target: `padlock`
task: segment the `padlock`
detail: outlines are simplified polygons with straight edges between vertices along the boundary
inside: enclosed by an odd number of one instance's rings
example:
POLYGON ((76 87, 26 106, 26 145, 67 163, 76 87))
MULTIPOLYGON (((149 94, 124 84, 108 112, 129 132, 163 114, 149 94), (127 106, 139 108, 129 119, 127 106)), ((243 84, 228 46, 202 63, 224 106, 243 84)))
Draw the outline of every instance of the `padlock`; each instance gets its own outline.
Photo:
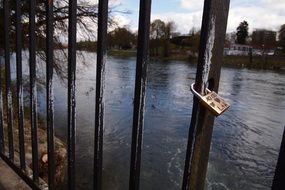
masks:
POLYGON ((210 91, 210 90, 206 88, 206 95, 203 96, 198 93, 194 88, 194 84, 191 85, 191 90, 196 97, 199 98, 200 102, 213 114, 216 116, 218 116, 225 112, 230 106, 225 100, 216 93, 214 91, 210 91))

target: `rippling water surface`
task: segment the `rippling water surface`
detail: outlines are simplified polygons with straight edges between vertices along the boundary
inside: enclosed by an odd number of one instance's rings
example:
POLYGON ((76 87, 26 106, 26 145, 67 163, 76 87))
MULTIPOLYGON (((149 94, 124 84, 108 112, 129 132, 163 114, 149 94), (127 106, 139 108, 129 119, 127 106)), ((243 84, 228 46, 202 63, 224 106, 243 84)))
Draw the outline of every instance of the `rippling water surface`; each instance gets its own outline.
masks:
MULTIPOLYGON (((234 190, 247 189, 270 189, 285 121, 285 73, 280 72, 222 68, 220 87, 220 94, 230 102, 231 108, 223 115, 216 119, 214 129, 205 189, 230 189, 234 190)), ((148 78, 146 100, 145 125, 144 129, 141 176, 141 189, 153 190, 162 189, 175 190, 180 188, 182 179, 187 137, 191 115, 192 103, 192 95, 189 88, 195 77, 196 68, 188 63, 177 61, 151 63, 148 67, 148 78)), ((134 80, 135 76, 135 58, 122 59, 109 57, 106 68, 105 111, 104 150, 104 166, 103 171, 104 189, 117 190, 123 190, 128 189, 128 183, 133 105, 134 80)), ((85 53, 86 60, 78 60, 79 65, 77 75, 77 157, 77 179, 78 189, 92 189, 93 137, 94 132, 95 68, 96 55, 91 53, 85 53), (85 61, 85 66, 79 64, 85 61)), ((67 109, 66 102, 67 91, 65 83, 55 79, 55 125, 57 135, 65 140, 66 134, 67 109)), ((42 102, 41 109, 45 107, 42 102)))

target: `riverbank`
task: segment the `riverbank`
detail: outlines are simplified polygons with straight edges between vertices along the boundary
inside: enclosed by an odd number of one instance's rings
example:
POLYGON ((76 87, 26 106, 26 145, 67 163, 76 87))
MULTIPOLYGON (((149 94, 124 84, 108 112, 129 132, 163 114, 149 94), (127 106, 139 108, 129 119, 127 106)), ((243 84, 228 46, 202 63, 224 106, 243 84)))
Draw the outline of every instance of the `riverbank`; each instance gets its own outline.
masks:
POLYGON ((30 190, 31 188, 15 173, 4 161, 0 159, 0 170, 2 175, 0 175, 0 189, 3 190, 30 190))
POLYGON ((108 50, 108 55, 116 57, 136 57, 137 53, 137 51, 133 49, 127 50, 111 49, 112 50, 108 50))
MULTIPOLYGON (((108 50, 108 56, 121 57, 136 57, 137 55, 137 51, 134 49, 126 50, 110 49, 112 50, 108 50)), ((174 60, 187 61, 191 60, 189 56, 188 55, 176 54, 175 55, 171 55, 167 57, 157 56, 156 57, 152 56, 151 57, 150 56, 151 60, 168 61, 174 60)))
POLYGON ((224 56, 223 61, 223 66, 238 68, 260 69, 278 70, 285 69, 285 57, 283 56, 253 56, 251 60, 249 56, 224 56))
MULTIPOLYGON (((43 184, 48 184, 48 160, 47 137, 46 122, 43 116, 38 112, 37 119, 37 141, 38 154, 39 172, 39 176, 43 184)), ((60 189, 66 180, 67 166, 67 146, 65 143, 55 136, 54 139, 54 158, 55 180, 55 186, 60 189)), ((25 171, 28 176, 32 175, 32 148, 31 124, 30 115, 31 110, 28 106, 24 106, 23 126, 24 136, 25 162, 26 167, 26 171, 25 171)), ((13 111, 12 116, 12 123, 13 139, 15 163, 17 165, 21 164, 20 163, 19 132, 17 108, 16 101, 13 101, 12 108, 13 111)), ((7 106, 7 102, 3 100, 3 131, 5 151, 5 154, 8 158, 8 143, 9 145, 8 139, 7 112, 6 114, 7 106)), ((16 81, 12 79, 11 84, 12 97, 16 97, 16 81)), ((2 91, 4 95, 6 93, 5 80, 4 77, 2 80, 2 91)), ((23 80, 24 92, 24 99, 26 98, 25 95, 29 92, 25 91, 26 84, 27 86, 26 80, 23 80)), ((1 65, 0 70, 2 76, 4 76, 4 67, 5 66, 1 65)), ((0 171, 2 171, 1 167, 0 171)))
MULTIPOLYGON (((38 140, 38 150, 39 172, 39 177, 46 183, 48 183, 48 167, 47 144, 47 134, 43 120, 39 119, 37 128, 38 140)), ((67 149, 65 144, 58 138, 54 136, 54 147, 55 169, 55 183, 56 187, 61 187, 65 181, 67 165, 67 149)), ((31 123, 29 119, 24 119, 23 126, 24 124, 25 154, 26 164, 27 168, 26 172, 30 174, 32 173, 32 155, 31 126, 30 128, 31 123)), ((18 163, 19 161, 19 133, 17 119, 13 119, 13 137, 15 161, 18 163)), ((4 130, 4 142, 6 149, 6 154, 8 151, 8 132, 6 119, 5 119, 3 124, 4 130)), ((8 117, 4 115, 4 119, 8 117)), ((2 167, 0 169, 2 172, 2 167)))
MULTIPOLYGON (((251 61, 249 56, 224 56, 223 59, 223 66, 227 67, 240 68, 259 69, 280 70, 285 69, 285 56, 253 56, 251 61)), ((177 60, 181 61, 185 61, 196 64, 197 62, 197 58, 193 57, 189 57, 189 55, 185 54, 173 54, 167 57, 156 56, 158 57, 150 57, 151 60, 168 61, 177 60)), ((113 50, 108 50, 108 55, 110 56, 127 58, 128 57, 136 57, 136 50, 117 50, 111 49, 113 50)))

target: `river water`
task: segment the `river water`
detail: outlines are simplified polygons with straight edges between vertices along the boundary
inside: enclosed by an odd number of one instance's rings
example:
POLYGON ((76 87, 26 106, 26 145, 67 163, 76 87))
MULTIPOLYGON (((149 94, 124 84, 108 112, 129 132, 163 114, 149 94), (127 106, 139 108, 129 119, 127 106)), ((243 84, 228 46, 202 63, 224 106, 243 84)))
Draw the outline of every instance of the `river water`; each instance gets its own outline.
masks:
MULTIPOLYGON (((231 106, 228 111, 216 119, 213 134, 205 189, 209 190, 214 189, 229 189, 233 190, 248 189, 270 189, 276 163, 283 130, 285 125, 285 73, 269 71, 223 68, 221 73, 220 94, 230 102, 231 106)), ((191 116, 193 95, 190 91, 190 85, 195 80, 196 66, 180 61, 161 62, 157 61, 148 65, 147 81, 145 121, 143 141, 141 180, 141 189, 150 190, 162 189, 167 190, 173 190, 180 189, 183 172, 187 137, 191 116)), ((103 182, 104 189, 117 190, 123 190, 128 189, 133 100, 136 58, 119 58, 109 57, 106 66, 105 111, 104 145, 103 182)), ((92 189, 92 178, 94 139, 95 75, 96 54, 84 52, 85 60, 78 59, 77 82, 77 136, 76 149, 77 169, 76 178, 78 189, 92 189)), ((67 84, 56 77, 55 82, 55 121, 56 135, 65 140, 67 131, 67 84)), ((45 113, 44 93, 39 93, 40 108, 41 112, 45 113)))

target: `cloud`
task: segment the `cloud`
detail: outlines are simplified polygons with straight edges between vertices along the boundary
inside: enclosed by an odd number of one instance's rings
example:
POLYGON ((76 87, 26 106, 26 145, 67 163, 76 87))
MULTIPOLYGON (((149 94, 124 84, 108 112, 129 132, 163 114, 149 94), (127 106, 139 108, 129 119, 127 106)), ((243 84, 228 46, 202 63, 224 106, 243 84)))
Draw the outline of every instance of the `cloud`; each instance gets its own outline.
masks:
POLYGON ((115 28, 116 27, 121 27, 130 26, 130 25, 132 21, 132 20, 125 15, 120 14, 116 14, 112 16, 114 17, 113 18, 116 23, 116 26, 113 26, 109 29, 111 30, 115 28))
POLYGON ((239 8, 234 8, 230 10, 228 22, 228 31, 234 31, 241 21, 246 20, 249 24, 250 31, 255 30, 253 29, 261 28, 274 30, 278 30, 278 29, 285 21, 285 15, 280 15, 273 12, 267 12, 265 8, 263 7, 249 8, 251 7, 245 8, 247 7, 237 7, 239 8))
POLYGON ((157 14, 153 14, 152 17, 152 21, 156 19, 160 19, 164 21, 165 22, 173 21, 174 22, 176 27, 176 31, 181 33, 184 34, 189 33, 190 29, 194 27, 199 30, 201 26, 202 15, 202 11, 195 11, 197 12, 185 13, 179 13, 173 12, 169 13, 157 14), (171 15, 171 17, 168 16, 171 15))
POLYGON ((201 10, 203 6, 203 2, 205 1, 202 0, 181 0, 180 5, 182 8, 190 10, 201 10))
POLYGON ((262 1, 257 1, 253 2, 250 4, 240 4, 236 6, 234 3, 237 1, 232 1, 234 2, 233 4, 230 8, 228 22, 228 31, 234 31, 241 21, 245 20, 248 21, 250 31, 259 28, 269 29, 274 30, 278 30, 281 25, 285 23, 285 14, 284 9, 285 5, 285 1, 277 0, 260 0, 262 1))
MULTIPOLYGON (((231 32, 235 31, 240 22, 244 20, 248 21, 249 27, 250 32, 256 29, 260 28, 269 29, 277 31, 281 25, 285 23, 285 0, 254 0, 250 1, 246 0, 232 0, 230 6, 228 21, 227 32, 231 32)), ((180 0, 180 7, 185 11, 175 12, 176 11, 171 12, 156 14, 152 14, 152 20, 156 19, 160 19, 164 21, 174 21, 177 26, 177 30, 182 33, 188 33, 190 29, 194 26, 196 28, 200 28, 201 26, 203 6, 204 0, 180 0)))
MULTIPOLYGON (((231 32, 235 31, 240 22, 244 20, 248 21, 250 33, 251 32, 256 29, 261 28, 269 29, 277 31, 282 24, 285 24, 285 0, 231 0, 229 15, 228 20, 227 32, 231 32)), ((204 0, 175 0, 177 2, 177 7, 170 12, 164 12, 165 6, 156 8, 152 10, 152 15, 151 17, 152 21, 156 19, 160 19, 164 21, 174 21, 176 24, 176 28, 177 32, 184 33, 188 33, 191 28, 194 27, 199 30, 201 27, 203 7, 204 0)), ((128 25, 132 31, 136 31, 138 28, 138 16, 137 7, 133 7, 132 11, 136 12, 130 15, 119 14, 115 14, 115 20, 118 22, 119 26, 123 26, 128 25)), ((116 3, 120 3, 128 5, 130 4, 129 0, 111 0, 116 3)), ((165 3, 169 2, 169 0, 165 0, 165 3)), ((174 0, 170 0, 173 2, 174 0)))

